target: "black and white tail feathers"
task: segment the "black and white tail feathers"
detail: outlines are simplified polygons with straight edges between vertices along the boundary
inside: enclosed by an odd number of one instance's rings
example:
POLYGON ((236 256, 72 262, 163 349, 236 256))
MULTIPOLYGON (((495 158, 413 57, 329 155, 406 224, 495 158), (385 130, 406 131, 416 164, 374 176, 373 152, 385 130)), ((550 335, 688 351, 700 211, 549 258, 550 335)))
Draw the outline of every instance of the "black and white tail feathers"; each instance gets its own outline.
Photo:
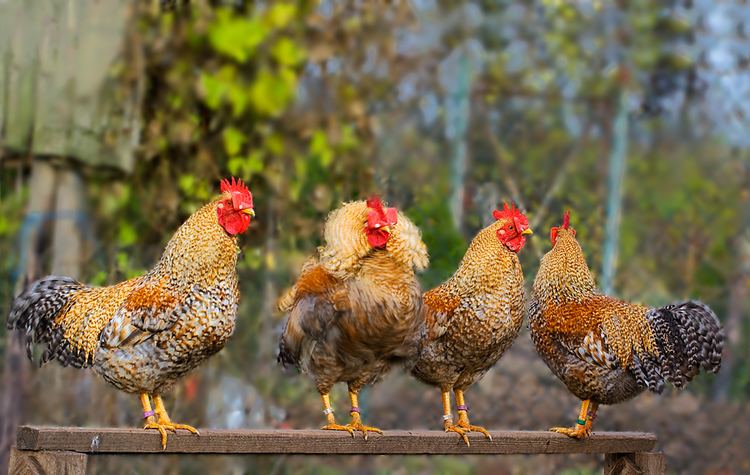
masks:
POLYGON ((659 352, 658 357, 643 353, 635 355, 633 369, 639 384, 658 394, 663 391, 665 380, 680 389, 698 374, 701 369, 715 373, 720 370, 724 337, 724 333, 717 316, 707 305, 697 301, 685 301, 649 310, 646 316, 653 333, 659 352))
POLYGON ((78 368, 90 366, 91 362, 86 362, 82 355, 72 349, 70 344, 64 337, 64 328, 53 324, 55 319, 68 303, 71 296, 86 286, 69 277, 61 276, 48 276, 34 282, 21 293, 12 303, 7 323, 7 328, 25 332, 27 355, 33 361, 33 345, 38 344, 44 344, 45 348, 40 360, 39 365, 56 358, 63 366, 71 365, 78 368))

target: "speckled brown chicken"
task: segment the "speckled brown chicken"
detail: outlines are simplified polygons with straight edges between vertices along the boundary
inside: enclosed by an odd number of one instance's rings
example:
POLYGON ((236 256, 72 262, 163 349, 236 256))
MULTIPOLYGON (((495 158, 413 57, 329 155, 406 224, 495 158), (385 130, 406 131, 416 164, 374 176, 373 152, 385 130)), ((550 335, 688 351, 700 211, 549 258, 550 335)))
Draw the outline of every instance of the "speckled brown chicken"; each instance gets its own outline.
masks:
POLYGON ((418 229, 406 216, 392 208, 385 208, 377 197, 366 201, 350 202, 331 213, 325 225, 325 245, 304 266, 296 283, 279 301, 279 310, 289 312, 279 346, 279 363, 293 365, 303 372, 311 375, 321 396, 327 423, 322 429, 347 431, 354 436, 354 431, 362 431, 366 439, 368 432, 381 432, 378 428, 362 425, 357 395, 363 386, 376 383, 395 364, 414 360, 421 323, 418 313, 421 291, 414 272, 428 266, 428 255, 418 229), (329 393, 336 382, 347 382, 351 403, 351 424, 337 425, 329 399, 329 393))
POLYGON ((457 271, 449 280, 424 294, 422 311, 426 322, 420 345, 420 354, 411 372, 417 379, 439 388, 442 393, 444 430, 458 433, 469 446, 467 432, 478 431, 491 438, 484 428, 469 424, 468 409, 464 399, 464 391, 480 379, 495 364, 516 338, 522 325, 524 312, 524 293, 523 274, 517 254, 525 244, 527 235, 532 234, 526 217, 517 209, 506 204, 503 210, 494 212, 495 222, 478 233, 471 243, 457 271), (450 390, 455 392, 459 420, 454 425, 451 413, 450 390))
POLYGON ((192 426, 172 423, 160 397, 180 378, 223 347, 233 332, 239 296, 236 266, 238 250, 237 235, 246 231, 254 214, 252 196, 245 185, 232 179, 221 183, 222 196, 196 211, 175 233, 155 267, 146 274, 112 286, 98 288, 87 286, 68 277, 48 276, 35 282, 13 301, 7 326, 25 332, 28 355, 32 359, 32 347, 36 342, 45 346, 40 363, 55 359, 64 366, 91 367, 108 382, 120 390, 139 394, 144 409, 145 429, 157 429, 162 437, 162 446, 166 447, 166 430, 184 429, 197 434, 192 426), (153 398, 153 411, 149 397, 153 398))
POLYGON ((561 227, 553 227, 551 233, 552 249, 543 258, 533 286, 529 322, 532 339, 539 354, 555 375, 583 402, 576 425, 572 428, 555 428, 551 429, 579 439, 590 436, 592 423, 599 404, 615 404, 632 398, 647 388, 661 394, 666 380, 679 389, 698 374, 701 369, 715 373, 719 371, 724 337, 718 318, 708 306, 696 301, 686 301, 656 308, 625 302, 599 293, 582 251, 569 224, 570 216, 566 213, 561 227))

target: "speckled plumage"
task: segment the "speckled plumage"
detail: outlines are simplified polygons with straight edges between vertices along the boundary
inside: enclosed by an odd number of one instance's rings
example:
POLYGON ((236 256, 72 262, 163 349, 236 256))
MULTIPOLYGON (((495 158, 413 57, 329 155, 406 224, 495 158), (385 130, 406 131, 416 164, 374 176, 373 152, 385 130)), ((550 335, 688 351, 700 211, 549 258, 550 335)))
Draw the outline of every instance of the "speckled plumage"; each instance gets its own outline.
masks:
POLYGON ((423 311, 425 325, 420 344, 420 353, 411 373, 419 380, 447 391, 451 389, 463 390, 476 382, 495 364, 516 338, 523 322, 524 304, 523 274, 517 254, 504 246, 497 237, 497 230, 507 224, 507 220, 498 220, 478 233, 471 243, 455 274, 447 281, 423 295, 423 311))
POLYGON ((622 301, 599 293, 573 230, 558 228, 552 250, 543 257, 533 287, 529 318, 531 336, 539 354, 552 371, 576 397, 598 404, 614 404, 632 398, 647 388, 660 393, 666 380, 679 387, 695 376, 700 369, 716 372, 720 369, 723 334, 717 317, 706 305, 693 301, 687 301, 655 309, 622 301))
POLYGON ((288 313, 279 348, 279 361, 285 365, 292 365, 312 376, 319 392, 325 396, 336 382, 346 382, 355 394, 363 385, 376 383, 394 364, 414 359, 420 324, 418 312, 421 293, 414 271, 424 269, 428 263, 427 251, 417 227, 404 215, 400 213, 386 246, 380 250, 369 245, 364 230, 368 208, 364 200, 347 203, 330 214, 324 229, 325 244, 318 251, 318 256, 307 260, 295 285, 279 299, 279 309, 288 313))
POLYGON ((158 394, 168 389, 182 376, 222 348, 233 332, 239 295, 236 268, 238 248, 236 236, 230 236, 217 222, 217 207, 228 195, 202 207, 181 226, 169 242, 158 264, 147 274, 112 286, 97 288, 87 286, 67 277, 49 276, 35 282, 13 302, 7 326, 25 331, 30 357, 32 344, 39 343, 46 346, 41 362, 56 358, 61 364, 82 367, 92 366, 97 373, 117 388, 127 392, 158 394))

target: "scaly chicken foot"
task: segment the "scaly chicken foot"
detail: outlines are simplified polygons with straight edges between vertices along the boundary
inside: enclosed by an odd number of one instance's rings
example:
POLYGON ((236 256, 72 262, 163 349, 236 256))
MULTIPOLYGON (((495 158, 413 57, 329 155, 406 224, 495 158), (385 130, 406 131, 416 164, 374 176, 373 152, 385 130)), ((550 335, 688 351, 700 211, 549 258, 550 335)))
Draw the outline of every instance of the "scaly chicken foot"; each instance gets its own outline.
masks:
POLYGON ((163 450, 166 450, 167 436, 165 428, 156 421, 155 415, 155 411, 152 409, 148 394, 146 393, 140 393, 140 399, 143 409, 143 413, 146 424, 144 425, 144 429, 153 429, 158 430, 161 436, 161 445, 163 450))
POLYGON ((450 392, 447 390, 443 390, 442 392, 443 412, 443 423, 445 432, 455 432, 462 438, 467 447, 470 447, 470 442, 466 434, 469 430, 463 428, 453 423, 453 419, 451 409, 450 392))
POLYGON ((164 406, 163 401, 160 395, 155 394, 151 395, 154 401, 154 410, 158 418, 158 423, 162 425, 167 431, 176 432, 176 430, 185 430, 197 435, 200 435, 197 429, 189 425, 176 423, 172 422, 164 406))
POLYGON ((336 423, 334 415, 334 411, 330 404, 330 399, 328 393, 320 395, 323 403, 324 408, 323 413, 326 417, 328 423, 320 429, 327 430, 346 431, 354 438, 355 436, 353 428, 348 426, 342 425, 336 423))
POLYGON ((188 431, 199 436, 199 431, 190 425, 173 423, 169 417, 164 406, 163 401, 159 395, 153 394, 154 406, 153 411, 152 409, 148 393, 140 393, 140 399, 144 412, 144 418, 146 422, 143 429, 152 429, 156 430, 160 433, 162 449, 166 449, 167 439, 167 431, 175 432, 180 429, 188 431))
POLYGON ((465 402, 463 392, 463 390, 454 390, 456 398, 458 417, 457 426, 468 431, 482 433, 488 440, 492 441, 491 433, 481 426, 471 425, 468 416, 468 407, 465 402))
POLYGON ((349 394, 352 406, 350 411, 351 421, 347 426, 356 431, 361 431, 365 440, 368 440, 368 432, 374 432, 382 435, 382 430, 378 428, 364 425, 361 420, 361 418, 358 401, 358 393, 349 389, 349 394))
POLYGON ((577 420, 577 424, 572 428, 558 427, 554 427, 550 429, 551 431, 563 434, 576 439, 584 439, 590 437, 592 430, 593 421, 595 418, 598 407, 598 403, 593 403, 589 400, 584 400, 582 403, 580 412, 577 420))

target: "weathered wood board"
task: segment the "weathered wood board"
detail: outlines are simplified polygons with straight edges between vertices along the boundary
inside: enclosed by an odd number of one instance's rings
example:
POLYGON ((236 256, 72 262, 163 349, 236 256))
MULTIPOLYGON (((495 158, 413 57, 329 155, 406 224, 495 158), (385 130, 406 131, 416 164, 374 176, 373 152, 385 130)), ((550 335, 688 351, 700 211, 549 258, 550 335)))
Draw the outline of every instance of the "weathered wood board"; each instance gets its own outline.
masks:
POLYGON ((493 441, 486 440, 481 434, 470 435, 471 447, 467 447, 456 435, 438 431, 386 431, 384 435, 372 434, 366 442, 360 434, 354 438, 345 433, 316 430, 215 430, 203 429, 200 436, 185 433, 169 434, 166 451, 162 451, 158 432, 138 429, 47 427, 23 426, 18 430, 17 449, 22 450, 70 451, 93 454, 138 453, 247 454, 403 454, 427 455, 468 454, 521 454, 626 453, 647 452, 653 449, 657 439, 654 434, 627 432, 598 432, 586 441, 575 440, 560 434, 544 431, 492 431, 493 441))

